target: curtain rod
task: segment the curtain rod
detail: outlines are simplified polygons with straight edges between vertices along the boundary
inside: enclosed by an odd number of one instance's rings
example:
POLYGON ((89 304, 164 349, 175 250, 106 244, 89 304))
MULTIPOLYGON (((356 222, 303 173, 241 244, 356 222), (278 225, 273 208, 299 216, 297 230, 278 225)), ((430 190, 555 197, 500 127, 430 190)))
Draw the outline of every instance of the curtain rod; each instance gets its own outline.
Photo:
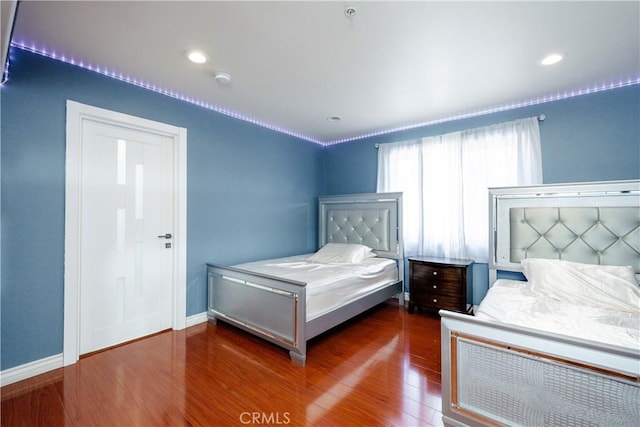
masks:
MULTIPOLYGON (((538 121, 544 121, 546 118, 545 114, 539 114, 537 117, 538 121)), ((380 144, 376 143, 375 146, 376 149, 378 149, 380 144)))

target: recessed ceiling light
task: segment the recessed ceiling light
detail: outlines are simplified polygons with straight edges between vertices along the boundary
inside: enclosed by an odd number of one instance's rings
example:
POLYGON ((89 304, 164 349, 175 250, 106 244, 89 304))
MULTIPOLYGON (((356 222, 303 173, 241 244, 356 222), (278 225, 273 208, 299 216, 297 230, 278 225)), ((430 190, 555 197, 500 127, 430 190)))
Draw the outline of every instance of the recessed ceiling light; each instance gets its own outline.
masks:
POLYGON ((563 60, 566 56, 566 55, 559 53, 553 53, 546 56, 541 60, 540 64, 546 66, 555 64, 563 60))
POLYGON ((196 50, 191 50, 186 52, 186 56, 190 61, 198 64, 202 64, 207 62, 207 57, 203 52, 196 50))

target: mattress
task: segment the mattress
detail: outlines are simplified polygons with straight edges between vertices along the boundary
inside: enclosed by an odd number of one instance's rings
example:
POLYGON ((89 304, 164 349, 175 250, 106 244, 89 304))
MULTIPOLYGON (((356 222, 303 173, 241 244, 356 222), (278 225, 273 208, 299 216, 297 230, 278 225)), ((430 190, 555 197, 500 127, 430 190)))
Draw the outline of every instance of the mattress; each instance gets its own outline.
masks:
POLYGON ((511 280, 499 279, 491 288, 475 312, 476 317, 483 320, 496 321, 604 343, 630 348, 640 352, 640 312, 619 311, 583 304, 574 304, 533 294, 530 290, 526 282, 511 280))
POLYGON ((398 281, 398 270, 396 262, 392 259, 376 257, 365 259, 361 264, 328 264, 312 263, 307 261, 312 254, 308 254, 282 258, 239 264, 232 267, 253 272, 306 283, 306 296, 307 322, 383 287, 398 281))

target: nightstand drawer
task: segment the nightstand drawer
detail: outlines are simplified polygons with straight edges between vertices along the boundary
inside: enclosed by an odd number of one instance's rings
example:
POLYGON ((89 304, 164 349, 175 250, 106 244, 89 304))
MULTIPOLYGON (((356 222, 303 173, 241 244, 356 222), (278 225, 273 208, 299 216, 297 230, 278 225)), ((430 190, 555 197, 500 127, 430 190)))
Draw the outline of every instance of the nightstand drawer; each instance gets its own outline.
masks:
POLYGON ((433 265, 416 263, 413 267, 413 277, 419 280, 431 282, 432 281, 447 282, 459 284, 463 274, 463 270, 456 268, 451 268, 435 266, 433 265))
POLYGON ((420 306, 436 311, 442 309, 450 310, 455 311, 460 311, 460 300, 459 296, 443 295, 421 295, 416 301, 412 300, 412 302, 420 306))
POLYGON ((414 283, 412 284, 411 289, 414 293, 458 296, 460 295, 460 279, 456 282, 452 281, 442 281, 436 280, 422 281, 414 279, 414 283))

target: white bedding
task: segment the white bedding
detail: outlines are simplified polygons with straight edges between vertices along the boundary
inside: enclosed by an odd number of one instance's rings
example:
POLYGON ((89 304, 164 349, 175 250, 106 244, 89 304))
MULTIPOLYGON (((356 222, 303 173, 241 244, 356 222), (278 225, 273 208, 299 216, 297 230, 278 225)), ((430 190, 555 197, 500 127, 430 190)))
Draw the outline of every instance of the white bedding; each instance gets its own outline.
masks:
POLYGON ((603 307, 571 303, 544 296, 534 294, 527 282, 500 279, 492 286, 474 314, 479 318, 517 325, 630 348, 640 351, 640 311, 620 311, 603 307))
POLYGON ((398 280, 398 269, 395 261, 391 259, 375 257, 364 259, 360 264, 338 264, 312 263, 307 260, 314 254, 307 254, 288 257, 240 264, 233 266, 236 268, 306 283, 307 321, 311 320, 375 290, 398 280))

